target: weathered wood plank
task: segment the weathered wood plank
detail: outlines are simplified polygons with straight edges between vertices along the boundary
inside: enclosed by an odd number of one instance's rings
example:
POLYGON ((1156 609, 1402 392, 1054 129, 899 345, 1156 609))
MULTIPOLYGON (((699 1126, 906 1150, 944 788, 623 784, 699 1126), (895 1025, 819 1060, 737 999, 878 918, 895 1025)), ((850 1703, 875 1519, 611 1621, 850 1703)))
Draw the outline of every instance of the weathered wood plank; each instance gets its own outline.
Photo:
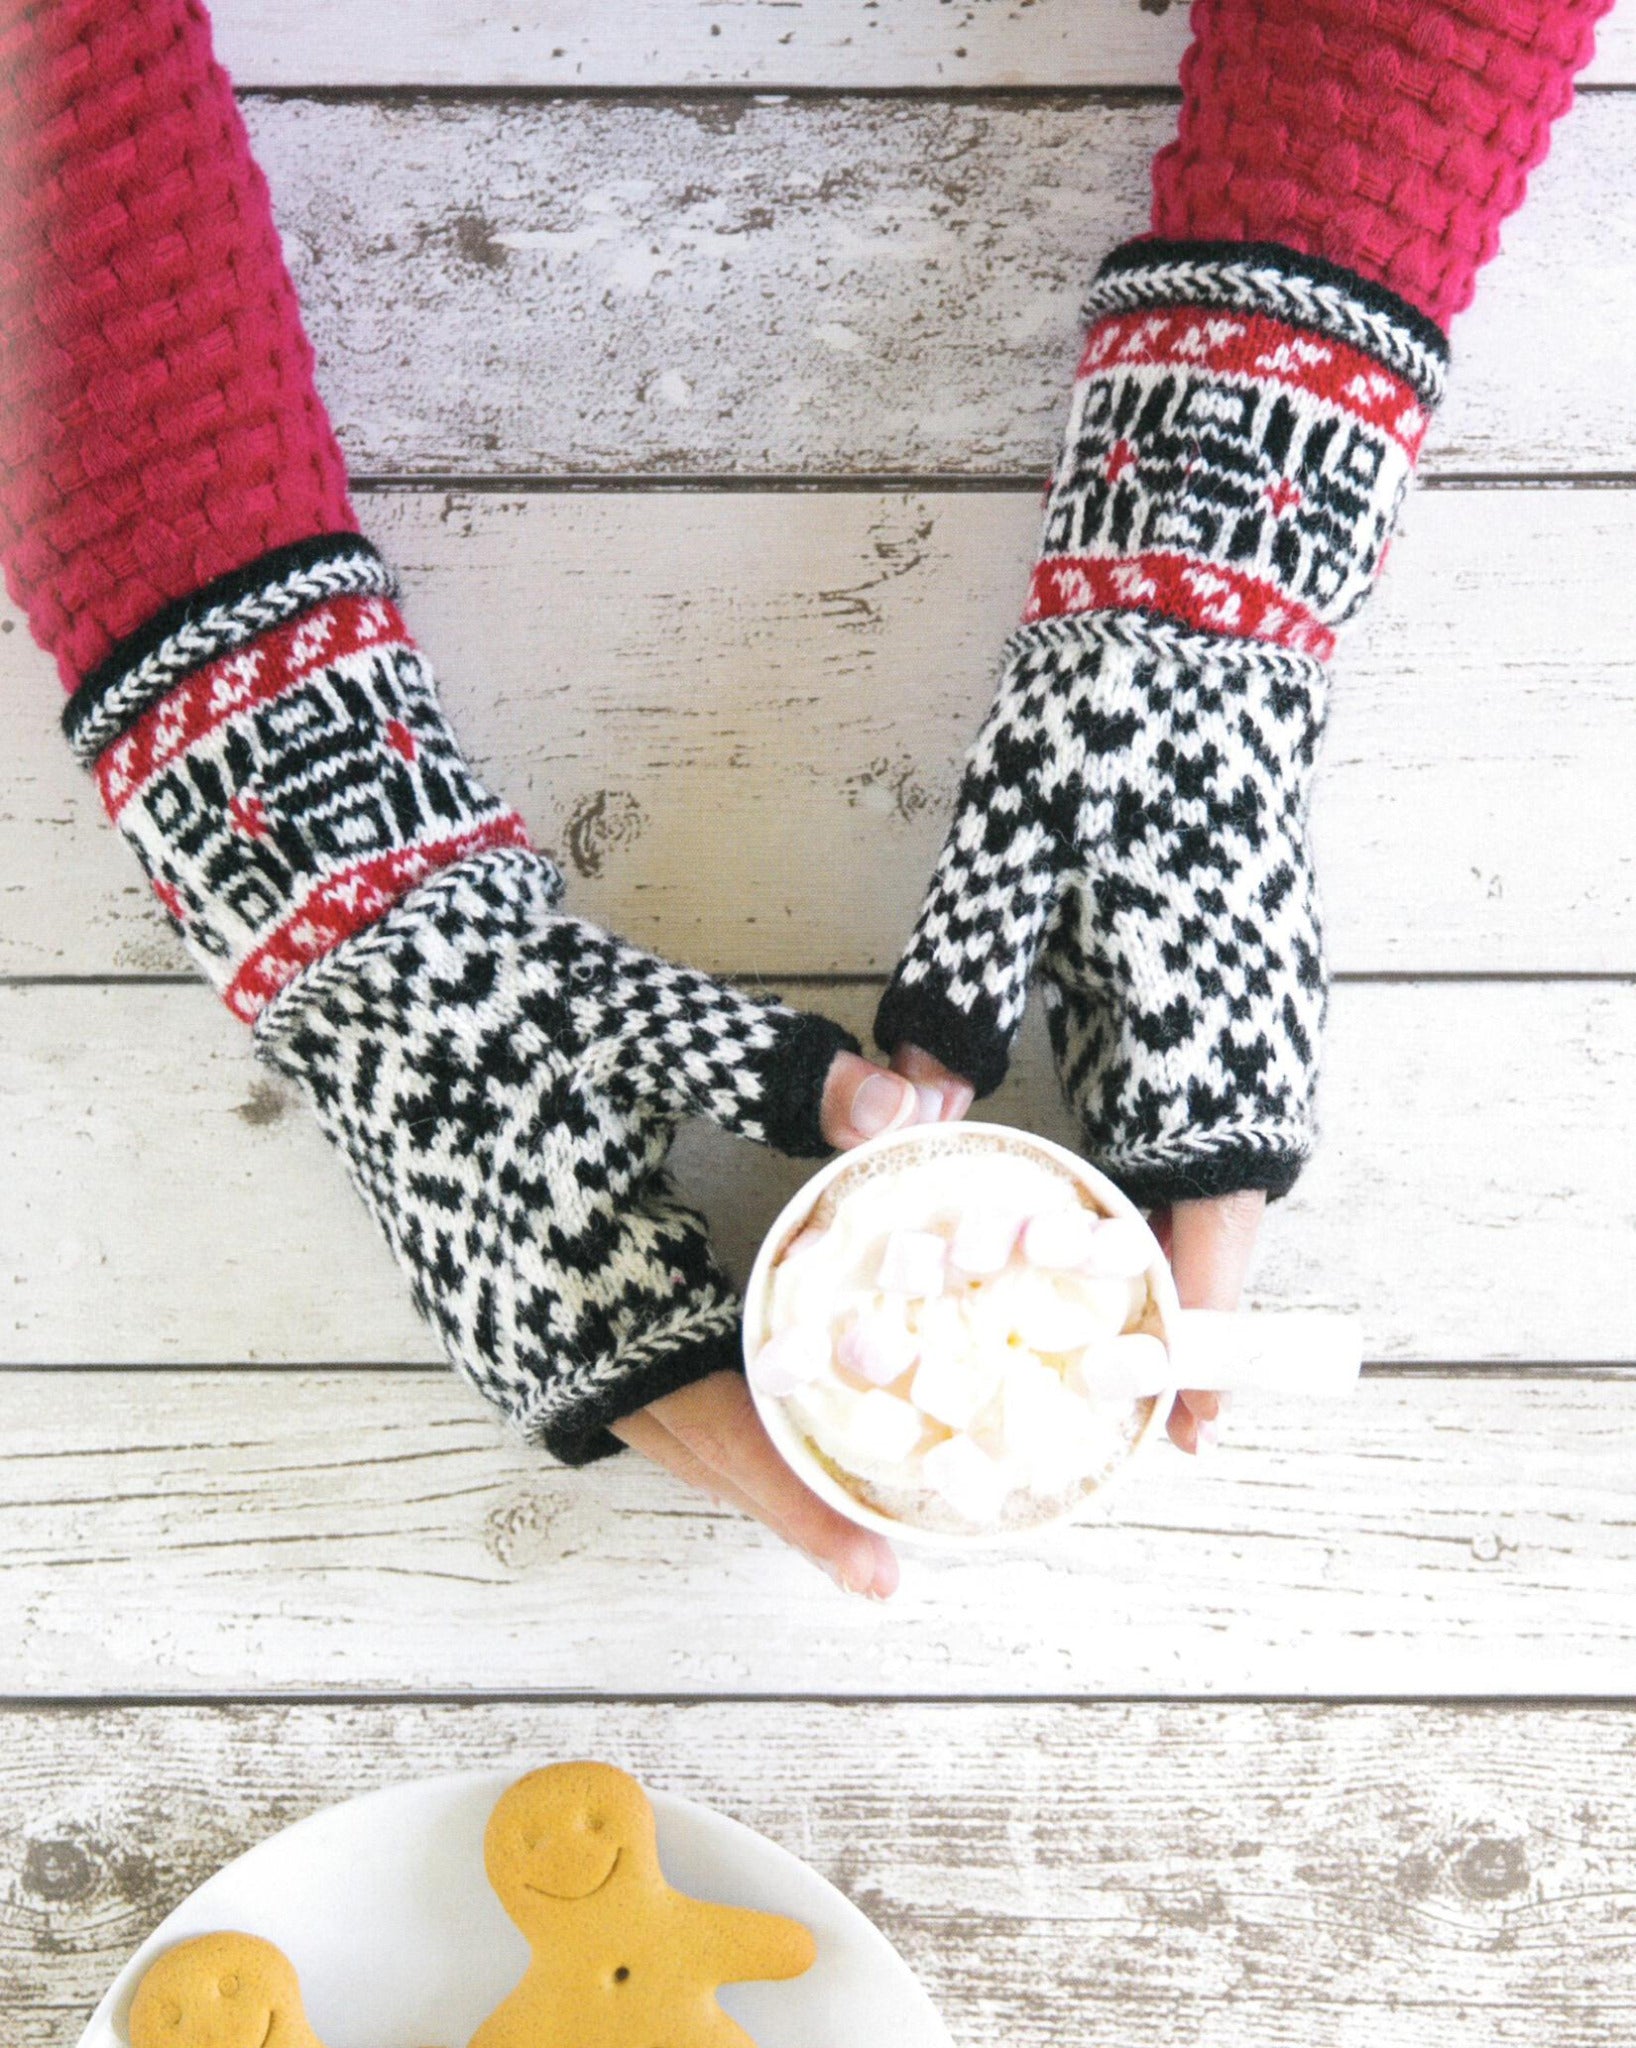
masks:
MULTIPOLYGON (((202 986, 19 986, 0 991, 0 1238, 9 1272, 0 1313, 0 1359, 26 1363, 429 1361, 435 1352, 338 1161, 289 1090, 251 1060, 247 1038, 202 986)), ((1630 1361, 1636 1320, 1636 1156, 1627 1142, 1636 1084, 1636 988, 1628 983, 1346 984, 1337 990, 1322 1105, 1327 1145, 1268 1225, 1255 1292, 1267 1304, 1336 1304, 1361 1312, 1372 1359, 1630 1361)), ((723 1251, 742 1273, 754 1244, 804 1168, 698 1125, 685 1131, 677 1158, 683 1179, 713 1215, 723 1251)), ((1041 1032, 1031 1026, 993 1114, 1070 1139, 1041 1032)), ((876 991, 850 983, 806 997, 865 1035, 876 991)))
MULTIPOLYGON (((896 0, 888 7, 871 0, 625 0, 618 10, 550 0, 523 8, 497 8, 485 0, 395 0, 391 9, 356 9, 344 35, 335 34, 312 0, 218 0, 213 8, 219 53, 240 87, 309 85, 592 86, 760 85, 840 88, 1172 85, 1187 36, 1187 8, 1175 0, 896 0)), ((1597 59, 1584 76, 1603 84, 1636 80, 1636 34, 1622 9, 1599 28, 1597 59)))
MULTIPOLYGON (((388 490, 363 500, 363 520, 404 574, 407 614, 430 650, 467 743, 571 874, 575 904, 643 943, 728 972, 884 972, 910 926, 942 832, 960 754, 981 715, 1037 536, 1037 506, 1024 493, 626 493, 514 495, 388 490)), ((1422 493, 1375 607, 1341 657, 1315 819, 1331 955, 1338 971, 1619 971, 1636 963, 1636 719, 1628 585, 1599 566, 1636 557, 1636 490, 1460 490, 1422 493)), ((0 972, 100 974, 182 968, 181 954, 55 727, 59 693, 50 665, 10 613, 0 621, 0 678, 12 742, 0 773, 0 972)))
POLYGON ((21 1695, 537 1690, 644 1694, 1488 1696, 1507 1692, 1622 1697, 1636 1689, 1628 1593, 1636 1557, 1628 1466, 1636 1382, 1630 1375, 1369 1377, 1344 1407, 1244 1395, 1228 1418, 1220 1452, 1199 1466, 1164 1445, 1108 1504, 1108 1520, 1013 1553, 906 1559, 904 1586, 885 1606, 849 1597, 764 1531, 632 1457, 569 1472, 506 1437, 475 1395, 444 1373, 0 1372, 8 1467, 0 1518, 0 1596, 16 1623, 0 1641, 0 1692, 21 1695))
MULTIPOLYGON (((1083 283, 1108 246, 1146 224, 1148 161, 1174 124, 1170 106, 1124 101, 774 98, 770 100, 253 101, 246 107, 322 367, 322 384, 354 469, 374 474, 1046 474, 1062 430, 1083 283)), ((1459 337, 1459 374, 1426 460, 1434 472, 1628 468, 1636 417, 1624 339, 1636 324, 1636 209, 1625 186, 1636 158, 1636 98, 1588 96, 1565 129, 1459 337)))
POLYGON ((10 1712, 0 1815, 0 1941, 14 2048, 68 2048, 106 1983, 161 1915, 228 1858, 315 1807, 416 1775, 596 1753, 619 1761, 654 1785, 717 1805, 778 1841, 839 1884, 891 1938, 936 2001, 958 2042, 1058 2048, 1136 2036, 1165 2048, 1358 2048, 1372 2040, 1400 2048, 1617 2048, 1636 2021, 1636 1809, 1631 1796, 1632 1717, 1621 1712, 1226 1706, 536 1705, 10 1712))

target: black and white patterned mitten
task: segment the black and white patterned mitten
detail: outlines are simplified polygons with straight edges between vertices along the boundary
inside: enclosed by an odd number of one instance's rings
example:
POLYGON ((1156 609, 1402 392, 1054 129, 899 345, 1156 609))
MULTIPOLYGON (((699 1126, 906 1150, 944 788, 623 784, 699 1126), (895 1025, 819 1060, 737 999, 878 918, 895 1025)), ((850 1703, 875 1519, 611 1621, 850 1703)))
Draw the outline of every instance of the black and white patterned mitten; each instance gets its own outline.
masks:
POLYGON ((1311 1150, 1317 1055, 1328 991, 1305 824, 1335 632, 1364 602, 1380 567, 1446 372, 1446 340, 1427 317, 1368 281, 1278 246, 1138 243, 1114 252, 1094 283, 1065 446, 1048 494, 1042 553, 1021 627, 1006 646, 994 705, 967 758, 954 818, 915 928, 876 1018, 881 1045, 918 1044, 988 1093, 1000 1082, 1037 968, 1060 1078, 1089 1153, 1145 1207, 1248 1187, 1285 1192, 1311 1150))
POLYGON ((267 1060, 299 1086, 338 1149, 452 1360, 524 1435, 574 1464, 619 1448, 608 1423, 739 1358, 737 1294, 713 1260, 701 1218, 675 1196, 664 1163, 677 1121, 693 1114, 795 1154, 821 1154, 820 1101, 834 1053, 858 1046, 835 1024, 661 961, 559 911, 562 878, 465 762, 439 707, 430 670, 402 624, 386 564, 357 534, 336 534, 282 549, 169 609, 123 645, 73 695, 64 723, 178 931, 267 1060))

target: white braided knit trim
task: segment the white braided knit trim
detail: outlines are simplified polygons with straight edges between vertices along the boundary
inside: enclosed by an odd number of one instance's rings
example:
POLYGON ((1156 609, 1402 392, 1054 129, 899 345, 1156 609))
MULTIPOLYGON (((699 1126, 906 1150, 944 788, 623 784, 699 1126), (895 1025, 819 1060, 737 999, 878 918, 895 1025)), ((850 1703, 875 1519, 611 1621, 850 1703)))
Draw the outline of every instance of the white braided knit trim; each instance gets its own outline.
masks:
POLYGON ((82 761, 93 762, 146 710, 187 675, 322 600, 339 595, 397 595, 399 587, 394 571, 373 551, 350 550, 295 571, 281 579, 225 605, 217 605, 187 621, 105 692, 70 736, 73 749, 82 761))
POLYGON ((1145 1144, 1123 1145, 1097 1153, 1097 1163, 1111 1174, 1160 1168, 1184 1168, 1190 1163, 1237 1152, 1278 1153, 1303 1164, 1313 1152, 1310 1130, 1289 1122, 1281 1123, 1249 1119, 1216 1126, 1206 1130, 1191 1130, 1145 1144))
POLYGON ((689 1346, 737 1333, 742 1317, 741 1302, 733 1298, 719 1301, 701 1310, 691 1303, 656 1322, 611 1355, 566 1369, 562 1380, 545 1389, 531 1376, 516 1389, 517 1406, 505 1409, 505 1420, 527 1443, 545 1447, 551 1434, 573 1420, 588 1398, 618 1391, 654 1364, 689 1346))
POLYGON ((1359 348, 1412 383, 1428 408, 1440 403, 1446 380, 1446 361, 1399 322, 1332 283, 1318 281, 1272 266, 1238 262, 1173 260, 1099 276, 1091 285, 1082 309, 1085 324, 1108 312, 1165 304, 1264 312, 1288 319, 1359 348))
POLYGON ((1313 654, 1255 639, 1208 632, 1138 611, 1095 610, 1048 616, 1015 629, 1004 644, 1000 662, 1002 676, 1014 658, 1041 642, 1072 648, 1090 643, 1109 643, 1236 678, 1287 679, 1322 697, 1328 676, 1324 664, 1313 654))

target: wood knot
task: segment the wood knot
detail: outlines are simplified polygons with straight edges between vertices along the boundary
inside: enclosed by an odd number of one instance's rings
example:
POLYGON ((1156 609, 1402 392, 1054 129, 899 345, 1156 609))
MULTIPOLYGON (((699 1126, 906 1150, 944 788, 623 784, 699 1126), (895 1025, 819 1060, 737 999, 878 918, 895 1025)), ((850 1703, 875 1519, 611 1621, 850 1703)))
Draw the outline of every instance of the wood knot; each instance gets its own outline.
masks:
POLYGON ((234 1106, 234 1114, 250 1128, 261 1128, 276 1123, 282 1118, 289 1106, 289 1096, 277 1086, 258 1080, 252 1082, 246 1100, 234 1106))
POLYGON ((484 1546, 497 1563, 510 1572, 522 1571, 554 1555, 556 1548, 553 1532, 558 1510, 552 1501, 533 1492, 522 1492, 491 1511, 485 1523, 484 1546))
POLYGON ((97 1882, 98 1868, 94 1859, 81 1844, 68 1838, 30 1842, 25 1853, 21 1876, 24 1888, 39 1898, 54 1903, 74 1903, 91 1894, 97 1882))
POLYGON ((566 842, 570 860, 579 874, 590 879, 602 875, 610 851, 633 844, 644 829, 646 819, 634 795, 620 790, 599 790, 578 800, 568 819, 566 842))
POLYGON ((1523 1842, 1515 1839, 1487 1838, 1473 1843, 1459 1858, 1454 1871, 1455 1880, 1461 1890, 1474 1899, 1489 1900, 1504 1898, 1527 1890, 1532 1875, 1523 1842))

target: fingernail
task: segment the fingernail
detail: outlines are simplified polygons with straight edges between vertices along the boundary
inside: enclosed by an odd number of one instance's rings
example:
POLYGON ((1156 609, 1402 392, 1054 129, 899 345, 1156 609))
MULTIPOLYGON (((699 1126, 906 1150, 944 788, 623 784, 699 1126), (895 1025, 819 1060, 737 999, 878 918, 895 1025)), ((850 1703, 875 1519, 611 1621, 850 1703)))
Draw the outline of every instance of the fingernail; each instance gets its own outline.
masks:
POLYGON ((864 1137, 870 1137, 895 1128, 909 1120, 916 1112, 918 1091, 906 1082, 885 1074, 874 1074, 865 1079, 855 1093, 849 1119, 854 1130, 864 1137))
POLYGON ((930 1085, 920 1084, 915 1087, 917 1107, 915 1120, 920 1123, 936 1123, 942 1121, 945 1114, 946 1099, 942 1090, 930 1085))
POLYGON ((1195 1424, 1195 1455, 1202 1456, 1212 1453, 1219 1447, 1219 1431, 1215 1421, 1201 1420, 1195 1424))

